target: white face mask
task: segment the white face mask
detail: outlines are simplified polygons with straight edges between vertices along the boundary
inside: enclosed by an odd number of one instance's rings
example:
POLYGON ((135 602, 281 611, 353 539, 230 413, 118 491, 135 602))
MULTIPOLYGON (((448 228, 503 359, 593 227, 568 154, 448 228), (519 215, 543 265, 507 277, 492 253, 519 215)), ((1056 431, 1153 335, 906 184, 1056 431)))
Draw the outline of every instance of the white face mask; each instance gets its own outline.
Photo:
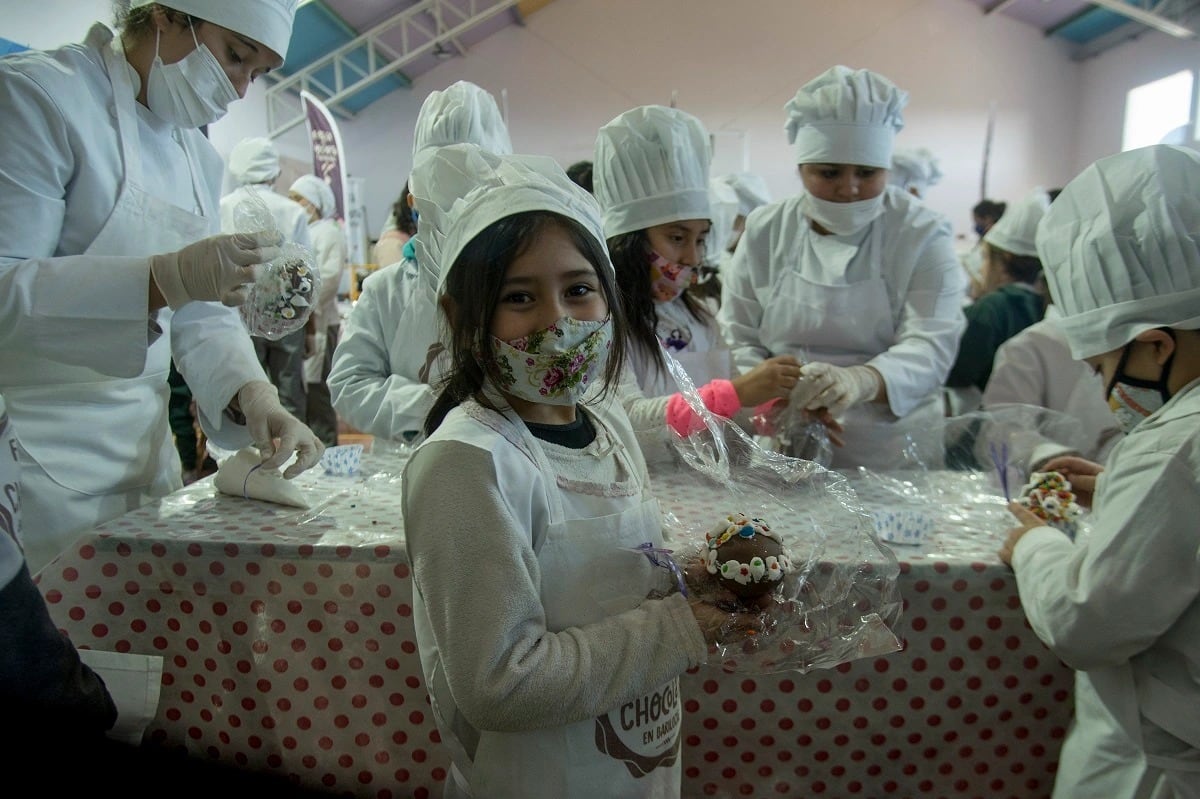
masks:
POLYGON ((196 49, 176 63, 164 64, 158 53, 160 35, 156 35, 156 50, 147 81, 147 104, 151 111, 164 120, 183 128, 198 128, 216 121, 224 116, 230 103, 238 98, 238 92, 209 48, 198 41, 192 28, 196 49))
POLYGON ((1130 351, 1130 345, 1126 345, 1107 389, 1106 396, 1110 408, 1120 428, 1125 434, 1129 434, 1142 421, 1154 413, 1169 401, 1170 393, 1167 386, 1174 355, 1174 351, 1164 364, 1158 380, 1151 381, 1132 377, 1125 374, 1125 369, 1130 351))
POLYGON ((835 235, 848 235, 863 229, 883 212, 884 192, 873 198, 854 202, 840 203, 820 199, 810 194, 805 194, 801 201, 801 210, 808 217, 835 235))

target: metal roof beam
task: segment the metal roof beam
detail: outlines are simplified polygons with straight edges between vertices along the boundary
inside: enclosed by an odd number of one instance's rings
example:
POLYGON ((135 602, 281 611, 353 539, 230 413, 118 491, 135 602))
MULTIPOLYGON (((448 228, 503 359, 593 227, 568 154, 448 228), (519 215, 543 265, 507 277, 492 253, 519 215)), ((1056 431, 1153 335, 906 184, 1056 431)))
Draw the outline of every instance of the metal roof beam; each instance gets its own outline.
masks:
POLYGON ((1018 0, 998 0, 982 10, 985 15, 989 15, 1000 12, 1004 10, 1015 3, 1018 0))
MULTIPOLYGON (((1105 8, 1115 13, 1125 16, 1142 24, 1178 38, 1189 39, 1196 37, 1196 33, 1193 29, 1165 16, 1157 10, 1153 10, 1119 0, 1090 0, 1093 5, 1105 8)), ((1158 9, 1164 7, 1166 3, 1159 3, 1158 9)))
POLYGON ((434 49, 436 43, 448 40, 461 47, 454 39, 467 30, 516 5, 520 0, 465 0, 461 9, 448 0, 423 0, 373 27, 359 36, 268 88, 266 94, 269 137, 276 137, 305 122, 303 113, 291 109, 299 107, 294 94, 303 89, 314 92, 328 105, 336 105, 434 49), (332 67, 336 78, 332 87, 319 86, 313 77, 318 72, 332 67), (368 65, 366 71, 348 59, 363 48, 367 48, 368 65), (380 36, 394 32, 399 34, 401 44, 398 50, 380 42, 380 36), (396 53, 396 57, 386 62, 379 58, 379 51, 396 53), (436 21, 433 27, 423 18, 427 13, 436 21), (357 77, 347 79, 347 71, 357 77), (442 22, 447 17, 452 18, 449 23, 442 22))

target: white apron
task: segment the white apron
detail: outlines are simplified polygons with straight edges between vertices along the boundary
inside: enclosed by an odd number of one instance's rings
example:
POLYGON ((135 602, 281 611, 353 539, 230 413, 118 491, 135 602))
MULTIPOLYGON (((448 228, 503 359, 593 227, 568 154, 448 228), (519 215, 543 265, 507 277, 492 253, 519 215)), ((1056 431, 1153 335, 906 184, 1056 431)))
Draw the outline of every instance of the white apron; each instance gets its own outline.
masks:
MULTIPOLYGON (((34 363, 26 385, 8 387, 5 394, 21 447, 23 515, 27 561, 34 572, 58 555, 80 533, 181 486, 180 463, 167 424, 171 310, 163 308, 155 318, 162 331, 149 346, 144 369, 137 378, 117 379, 86 368, 47 362, 34 363)), ((123 56, 115 45, 101 47, 114 92, 117 125, 126 177, 110 217, 84 254, 96 255, 147 256, 179 249, 212 233, 210 219, 182 210, 151 195, 143 187, 141 151, 135 107, 136 99, 123 56)), ((207 203, 207 193, 195 190, 197 202, 207 203)))
MULTIPOLYGON (((763 307, 760 333, 762 345, 772 354, 794 354, 805 362, 825 362, 839 366, 863 365, 895 344, 898 314, 893 311, 889 287, 877 268, 866 278, 848 284, 844 279, 851 261, 882 264, 885 255, 881 253, 882 227, 872 224, 858 243, 834 236, 807 235, 795 266, 781 270, 763 307)), ((886 403, 867 402, 846 410, 842 416, 844 447, 834 448, 832 467, 840 470, 860 466, 878 470, 901 466, 910 437, 927 439, 942 417, 940 393, 934 392, 903 418, 896 417, 886 403)), ((940 448, 921 441, 922 458, 928 461, 940 448)), ((941 461, 924 464, 934 469, 941 461)))
MULTIPOLYGON (((656 335, 663 346, 686 372, 697 390, 715 379, 732 379, 733 370, 731 350, 720 339, 715 327, 706 326, 691 316, 679 297, 670 302, 659 305, 656 335)), ((671 372, 665 366, 661 371, 652 363, 643 363, 639 356, 635 368, 642 393, 647 397, 669 396, 680 390, 671 372)))
MULTIPOLYGON (((444 793, 447 798, 470 797, 474 799, 596 797, 619 799, 679 797, 681 778, 679 730, 682 718, 678 678, 600 717, 553 729, 506 733, 470 731, 475 755, 469 756, 466 743, 453 735, 453 705, 444 675, 439 669, 429 681, 431 703, 442 737, 455 757, 444 793), (549 773, 539 765, 552 762, 549 773)), ((605 421, 595 414, 598 440, 610 442, 629 479, 616 487, 574 483, 558 477, 539 443, 521 421, 509 412, 508 419, 520 432, 522 447, 533 460, 548 485, 549 520, 543 540, 534 542, 543 576, 542 599, 550 632, 587 624, 638 606, 655 583, 655 569, 642 554, 623 550, 649 541, 661 548, 661 516, 658 503, 647 493, 623 444, 615 437, 605 421)))

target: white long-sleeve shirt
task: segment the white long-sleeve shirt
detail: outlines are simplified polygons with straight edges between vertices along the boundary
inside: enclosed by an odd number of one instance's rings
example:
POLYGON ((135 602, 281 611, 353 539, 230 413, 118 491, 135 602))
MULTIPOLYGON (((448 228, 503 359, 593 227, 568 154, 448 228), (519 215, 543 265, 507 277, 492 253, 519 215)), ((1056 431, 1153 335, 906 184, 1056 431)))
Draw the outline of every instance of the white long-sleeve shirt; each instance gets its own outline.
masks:
POLYGON ((364 281, 362 292, 344 325, 328 380, 334 407, 353 427, 365 433, 390 440, 400 440, 418 434, 435 399, 434 390, 430 384, 436 377, 441 346, 438 342, 436 303, 416 260, 409 258, 378 270, 364 281))

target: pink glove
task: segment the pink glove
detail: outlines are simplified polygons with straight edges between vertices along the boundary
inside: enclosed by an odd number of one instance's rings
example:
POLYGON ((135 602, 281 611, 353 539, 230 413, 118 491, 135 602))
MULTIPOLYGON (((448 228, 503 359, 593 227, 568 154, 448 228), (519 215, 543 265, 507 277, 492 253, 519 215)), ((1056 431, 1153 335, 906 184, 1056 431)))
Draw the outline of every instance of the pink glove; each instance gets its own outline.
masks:
POLYGON ((168 305, 174 310, 191 301, 220 301, 229 306, 236 306, 245 301, 246 292, 243 286, 255 279, 253 265, 268 262, 278 256, 281 236, 275 231, 250 234, 224 234, 203 239, 174 252, 152 256, 150 260, 151 275, 168 305))
POLYGON ((279 468, 290 458, 293 452, 297 453, 297 460, 282 474, 287 479, 293 478, 319 461, 324 451, 324 446, 311 430, 280 405, 276 388, 266 381, 253 381, 246 384, 239 390, 238 401, 241 411, 246 419, 246 425, 254 443, 263 456, 263 467, 271 469, 279 468))
MULTIPOLYGON (((740 401, 731 381, 718 379, 700 388, 698 392, 705 407, 716 415, 728 418, 732 417, 741 408, 740 401)), ((704 423, 687 402, 681 393, 675 393, 668 400, 666 412, 666 423, 679 435, 685 437, 705 428, 704 423)))
POLYGON ((875 370, 867 366, 840 367, 825 363, 817 362, 803 365, 800 377, 792 390, 789 401, 792 405, 809 410, 815 410, 824 407, 835 417, 850 407, 874 399, 882 387, 882 378, 875 370))

